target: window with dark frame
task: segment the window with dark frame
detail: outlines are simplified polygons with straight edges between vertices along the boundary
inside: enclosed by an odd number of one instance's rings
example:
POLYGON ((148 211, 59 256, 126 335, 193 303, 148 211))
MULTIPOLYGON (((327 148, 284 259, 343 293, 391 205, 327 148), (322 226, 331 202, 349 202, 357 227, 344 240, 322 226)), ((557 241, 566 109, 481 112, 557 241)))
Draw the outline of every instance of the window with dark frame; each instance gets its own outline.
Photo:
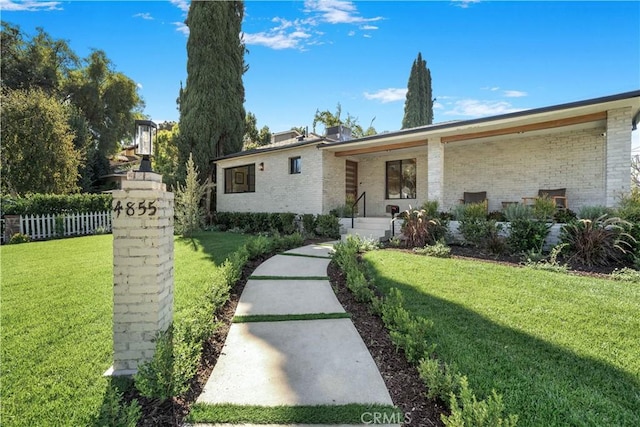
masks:
POLYGON ((234 193, 238 193, 255 192, 255 164, 251 164, 229 168, 225 168, 225 181, 224 183, 225 193, 229 194, 234 193))
POLYGON ((390 161, 386 162, 386 199, 416 199, 416 159, 406 159, 402 160, 390 161))
POLYGON ((292 174, 300 174, 301 172, 301 158, 302 157, 299 156, 295 157, 289 158, 289 173, 292 174))

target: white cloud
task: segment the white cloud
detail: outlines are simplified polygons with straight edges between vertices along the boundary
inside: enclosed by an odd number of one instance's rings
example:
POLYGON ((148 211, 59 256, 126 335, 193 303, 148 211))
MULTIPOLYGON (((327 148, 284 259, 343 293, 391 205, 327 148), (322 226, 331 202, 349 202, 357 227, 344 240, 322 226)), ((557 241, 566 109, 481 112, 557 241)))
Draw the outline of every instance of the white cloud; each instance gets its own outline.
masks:
POLYGON ((138 13, 132 16, 134 17, 141 18, 145 20, 152 20, 154 19, 151 15, 150 13, 138 13))
POLYGON ((354 36, 356 34, 355 31, 352 30, 348 32, 348 36, 354 36))
POLYGON ((62 10, 62 7, 60 7, 61 2, 57 1, 45 1, 25 0, 21 1, 15 0, 0 0, 0 10, 5 11, 45 11, 62 10))
POLYGON ((364 25, 360 28, 363 30, 375 30, 379 29, 379 27, 371 25, 364 25))
POLYGON ((521 109, 513 107, 508 101, 490 101, 470 99, 464 99, 466 100, 455 101, 453 109, 445 112, 442 114, 449 115, 476 117, 491 116, 521 111, 521 109))
POLYGON ((176 26, 176 30, 181 33, 187 36, 189 35, 190 31, 187 25, 183 22, 173 22, 172 24, 176 26))
POLYGON ((188 12, 189 8, 189 1, 185 0, 170 0, 170 2, 184 12, 188 12))
POLYGON ((136 83, 136 85, 139 89, 143 89, 143 85, 140 83, 136 83))
MULTIPOLYGON (((280 17, 276 17, 271 20, 278 25, 266 31, 255 33, 245 33, 243 37, 245 44, 250 45, 262 45, 276 50, 287 49, 297 49, 304 50, 305 46, 319 44, 315 41, 311 40, 312 36, 308 29, 315 26, 316 22, 312 18, 304 19, 298 19, 291 21, 280 17)), ((315 34, 320 34, 316 31, 315 34)))
POLYGON ((471 4, 480 3, 480 0, 452 0, 453 4, 458 7, 467 9, 471 4))
POLYGON ((363 34, 363 37, 366 38, 371 38, 373 37, 369 34, 363 34))
POLYGON ((433 109, 443 109, 445 108, 443 104, 438 102, 434 102, 433 105, 433 109))
POLYGON ((310 35, 301 31, 295 31, 288 34, 282 32, 278 33, 261 32, 259 33, 249 34, 245 33, 243 37, 245 44, 250 45, 262 45, 277 50, 294 48, 292 49, 301 48, 301 41, 310 37, 310 35))
POLYGON ((506 90, 503 92, 505 97, 524 97, 528 95, 528 93, 523 91, 511 90, 506 90))
POLYGON ((373 93, 364 92, 364 97, 369 100, 377 100, 383 103, 395 102, 398 101, 405 100, 406 96, 407 88, 387 88, 385 89, 381 89, 373 93))
POLYGON ((354 3, 350 1, 338 0, 305 0, 305 12, 310 13, 318 13, 323 21, 332 24, 347 24, 372 22, 381 20, 383 17, 366 18, 359 16, 357 9, 354 3))

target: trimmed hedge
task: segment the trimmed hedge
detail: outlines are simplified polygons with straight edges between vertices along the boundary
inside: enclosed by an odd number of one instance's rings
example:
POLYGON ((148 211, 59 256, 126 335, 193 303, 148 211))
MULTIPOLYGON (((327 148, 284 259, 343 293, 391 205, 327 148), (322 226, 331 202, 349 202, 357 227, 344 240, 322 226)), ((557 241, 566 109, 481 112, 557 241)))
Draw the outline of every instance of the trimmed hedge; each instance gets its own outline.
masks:
POLYGON ((263 233, 277 233, 285 235, 291 234, 303 228, 306 235, 311 236, 316 235, 320 237, 339 238, 339 219, 331 215, 315 215, 310 214, 302 215, 298 215, 289 212, 285 213, 271 213, 261 212, 257 213, 243 212, 215 212, 213 222, 220 231, 237 230, 246 233, 254 234, 263 233))
POLYGON ((0 209, 3 215, 40 215, 69 213, 102 212, 111 210, 112 194, 90 194, 84 193, 82 194, 63 195, 45 194, 33 194, 22 197, 15 197, 3 195, 1 202, 2 204, 0 209))

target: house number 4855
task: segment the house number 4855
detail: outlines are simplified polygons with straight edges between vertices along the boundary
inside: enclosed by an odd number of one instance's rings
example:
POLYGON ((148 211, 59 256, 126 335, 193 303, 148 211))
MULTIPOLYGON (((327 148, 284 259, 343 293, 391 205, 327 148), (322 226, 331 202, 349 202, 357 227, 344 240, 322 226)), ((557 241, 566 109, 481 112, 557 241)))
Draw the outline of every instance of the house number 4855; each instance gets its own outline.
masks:
POLYGON ((156 201, 149 201, 143 200, 137 203, 135 202, 127 202, 117 201, 116 205, 114 206, 113 210, 116 214, 116 217, 119 217, 121 213, 123 213, 128 216, 144 216, 142 215, 155 216, 157 209, 154 205, 156 201))

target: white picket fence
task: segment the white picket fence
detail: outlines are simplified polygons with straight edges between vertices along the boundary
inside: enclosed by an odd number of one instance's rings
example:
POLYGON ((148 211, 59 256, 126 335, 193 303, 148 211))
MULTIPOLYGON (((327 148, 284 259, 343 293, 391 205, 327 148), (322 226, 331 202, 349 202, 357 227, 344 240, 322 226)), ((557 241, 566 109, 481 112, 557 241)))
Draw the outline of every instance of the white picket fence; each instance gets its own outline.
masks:
POLYGON ((73 236, 94 234, 99 230, 105 232, 111 232, 112 226, 112 218, 110 210, 103 212, 77 213, 53 215, 54 214, 42 215, 28 215, 20 217, 20 232, 29 236, 31 240, 42 240, 56 237, 60 237, 56 228, 56 218, 60 218, 59 223, 63 236, 73 236))

